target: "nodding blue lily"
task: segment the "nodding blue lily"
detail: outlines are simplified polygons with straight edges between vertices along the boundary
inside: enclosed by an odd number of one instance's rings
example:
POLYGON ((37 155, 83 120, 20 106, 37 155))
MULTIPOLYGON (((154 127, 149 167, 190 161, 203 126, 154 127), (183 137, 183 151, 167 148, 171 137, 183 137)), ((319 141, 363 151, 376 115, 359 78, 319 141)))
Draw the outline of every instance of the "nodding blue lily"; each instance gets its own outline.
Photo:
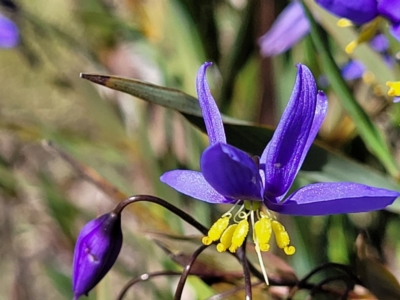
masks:
POLYGON ((18 44, 19 40, 19 32, 17 27, 14 22, 4 16, 0 14, 0 48, 12 48, 16 46, 18 44))
POLYGON ((217 250, 235 252, 245 241, 251 226, 252 236, 266 281, 268 281, 261 259, 260 251, 269 251, 271 235, 275 236, 276 244, 288 255, 295 254, 295 247, 290 244, 290 237, 284 226, 279 222, 273 212, 290 215, 309 216, 363 212, 381 209, 391 204, 400 194, 399 192, 369 186, 351 182, 315 183, 301 188, 288 196, 286 195, 294 180, 318 132, 327 111, 327 98, 323 92, 317 90, 313 75, 306 66, 299 64, 296 80, 291 97, 273 136, 260 157, 253 156, 227 143, 220 112, 210 92, 206 78, 206 70, 212 63, 205 63, 200 67, 197 77, 197 92, 210 144, 201 155, 200 162, 201 171, 175 170, 164 173, 160 180, 180 192, 199 200, 215 204, 229 204, 234 205, 214 223, 202 242, 207 245, 218 241, 217 250))

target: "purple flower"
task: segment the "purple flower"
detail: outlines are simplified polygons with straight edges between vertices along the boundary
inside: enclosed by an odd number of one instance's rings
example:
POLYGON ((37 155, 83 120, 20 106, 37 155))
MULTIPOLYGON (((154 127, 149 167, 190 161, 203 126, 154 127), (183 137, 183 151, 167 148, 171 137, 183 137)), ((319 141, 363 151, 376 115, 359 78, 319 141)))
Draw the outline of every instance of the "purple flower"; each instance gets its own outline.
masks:
POLYGON ((361 61, 357 60, 351 60, 341 68, 341 73, 344 79, 349 80, 353 80, 361 78, 366 70, 366 69, 364 65, 361 61))
POLYGON ((355 1, 343 0, 316 0, 317 3, 333 14, 339 17, 348 19, 358 25, 361 25, 367 23, 380 16, 385 18, 392 24, 390 30, 391 34, 400 41, 400 32, 399 28, 400 24, 400 0, 359 0, 355 1))
POLYGON ((119 214, 112 212, 103 215, 87 223, 82 229, 79 235, 75 246, 73 268, 73 285, 74 299, 78 299, 81 295, 87 295, 92 288, 102 279, 113 265, 117 258, 121 249, 123 238, 121 228, 121 219, 119 214))
POLYGON ((296 1, 294 1, 287 6, 282 12, 274 23, 269 31, 259 38, 258 42, 260 46, 260 51, 263 56, 273 56, 285 52, 302 39, 306 35, 310 32, 310 26, 307 18, 300 3, 296 1))
POLYGON ((364 212, 381 209, 391 204, 400 194, 399 192, 373 187, 351 182, 316 183, 308 185, 286 196, 318 132, 327 111, 327 99, 323 92, 317 91, 315 81, 311 72, 306 66, 299 64, 297 77, 291 97, 273 136, 263 152, 260 158, 250 156, 245 152, 226 143, 225 135, 220 113, 209 90, 205 75, 206 69, 212 63, 205 63, 199 70, 197 78, 197 91, 211 145, 202 154, 200 161, 201 172, 182 170, 175 170, 167 172, 161 176, 161 181, 181 192, 194 198, 211 203, 226 203, 235 205, 211 227, 207 237, 203 238, 203 243, 207 244, 220 240, 217 248, 220 252, 229 249, 232 253, 244 242, 249 230, 248 218, 251 219, 254 241, 258 250, 265 251, 269 249, 268 241, 273 231, 278 246, 290 256, 296 250, 290 244, 289 236, 282 224, 277 221, 272 211, 291 215, 310 216, 347 213, 364 212), (260 210, 263 203, 266 208, 266 212, 260 210), (237 213, 231 214, 235 208, 239 207, 237 213))
POLYGON ((0 16, 0 48, 10 48, 14 47, 18 44, 19 38, 19 34, 18 29, 14 22, 13 22, 9 19, 1 15, 0 16))

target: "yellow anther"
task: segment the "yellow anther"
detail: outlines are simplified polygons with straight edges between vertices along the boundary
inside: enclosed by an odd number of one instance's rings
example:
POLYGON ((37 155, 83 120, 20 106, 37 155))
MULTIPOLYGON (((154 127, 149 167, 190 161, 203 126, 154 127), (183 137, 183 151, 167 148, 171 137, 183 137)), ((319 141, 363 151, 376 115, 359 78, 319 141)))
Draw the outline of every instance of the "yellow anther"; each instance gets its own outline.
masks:
POLYGON ((289 256, 294 254, 295 252, 295 247, 293 246, 288 246, 284 248, 284 250, 285 254, 289 256))
POLYGON ((349 27, 353 26, 353 23, 349 20, 345 18, 342 18, 337 21, 337 26, 340 27, 344 28, 345 27, 349 27))
POLYGON ((222 234, 229 224, 230 216, 226 216, 222 217, 214 223, 208 232, 208 236, 204 237, 203 236, 202 243, 206 245, 210 245, 213 241, 215 241, 219 240, 222 234))
POLYGON ((230 245, 229 250, 229 251, 233 253, 242 245, 248 233, 249 229, 249 224, 247 220, 245 219, 238 223, 236 228, 233 234, 231 247, 230 245))
POLYGON ((391 96, 400 96, 400 81, 393 82, 389 81, 385 83, 390 88, 388 92, 388 95, 391 96))
POLYGON ((370 84, 374 83, 375 79, 375 75, 370 71, 365 71, 362 76, 362 78, 365 83, 370 84))
POLYGON ((263 217, 257 221, 254 226, 255 237, 257 241, 258 246, 261 251, 268 251, 270 247, 268 243, 271 237, 272 232, 271 221, 272 220, 267 217, 263 217))
POLYGON ((232 243, 232 238, 235 231, 238 225, 239 224, 232 224, 224 231, 220 239, 220 243, 217 246, 217 251, 222 252, 226 251, 231 245, 232 243))
POLYGON ((358 46, 359 43, 357 41, 353 41, 351 42, 346 46, 345 50, 347 54, 352 54, 357 46, 358 46))
POLYGON ((287 255, 291 255, 295 253, 295 249, 293 246, 289 246, 290 242, 290 239, 288 234, 285 228, 282 224, 275 220, 273 221, 272 222, 272 229, 274 233, 276 240, 276 242, 279 248, 284 249, 284 251, 287 255))

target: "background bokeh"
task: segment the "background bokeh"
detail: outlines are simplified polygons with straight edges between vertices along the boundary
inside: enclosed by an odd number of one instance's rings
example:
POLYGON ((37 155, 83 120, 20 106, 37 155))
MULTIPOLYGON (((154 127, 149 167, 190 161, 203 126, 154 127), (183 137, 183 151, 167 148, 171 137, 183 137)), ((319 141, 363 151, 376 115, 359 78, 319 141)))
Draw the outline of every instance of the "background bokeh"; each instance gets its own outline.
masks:
MULTIPOLYGON (((80 78, 79 73, 118 75, 180 90, 196 98, 195 77, 200 65, 205 61, 215 62, 207 77, 219 106, 224 115, 265 126, 270 131, 275 126, 292 90, 298 61, 308 65, 317 78, 326 72, 321 51, 316 51, 312 36, 307 36, 290 50, 272 58, 260 56, 257 39, 268 30, 287 3, 283 1, 241 0, 51 0, 0 1, 2 13, 14 21, 20 30, 19 44, 14 48, 0 50, 0 299, 71 299, 71 268, 74 243, 81 227, 91 219, 112 209, 123 195, 152 194, 165 199, 189 213, 206 227, 228 209, 202 203, 179 194, 159 181, 159 175, 174 168, 198 169, 199 156, 208 143, 207 136, 177 111, 159 106, 124 93, 96 85, 80 78)), ((368 46, 364 45, 354 55, 363 61, 376 80, 366 83, 360 79, 348 82, 347 87, 366 113, 366 117, 383 136, 382 153, 391 153, 392 167, 370 147, 373 143, 359 135, 359 125, 336 89, 326 87, 330 103, 330 111, 321 131, 318 146, 313 148, 295 185, 299 187, 310 182, 348 180, 398 190, 400 151, 400 108, 381 92, 385 81, 400 79, 399 67, 390 70, 368 46)), ((298 252, 289 259, 277 251, 265 257, 267 270, 276 276, 300 278, 322 263, 335 262, 357 268, 363 243, 369 243, 369 257, 381 262, 396 278, 400 277, 399 219, 400 203, 396 202, 390 209, 372 213, 305 218, 282 217, 298 252), (362 231, 367 242, 358 237, 362 231)), ((116 265, 90 295, 88 299, 114 299, 127 281, 143 273, 164 270, 181 270, 180 263, 200 245, 198 232, 175 216, 152 204, 133 204, 123 215, 124 246, 116 265), (178 239, 183 236, 194 239, 178 239)), ((356 33, 357 28, 340 28, 335 25, 337 18, 323 15, 318 26, 327 50, 339 65, 349 60, 343 48, 356 33)), ((172 299, 178 277, 162 277, 134 286, 125 299, 172 299)), ((203 299, 236 286, 241 282, 206 282, 191 276, 182 299, 203 299)), ((198 259, 210 269, 234 273, 241 272, 241 267, 231 256, 210 249, 198 259)), ((259 294, 257 299, 284 299, 289 289, 272 289, 270 294, 259 294)), ((390 52, 394 57, 400 49, 399 43, 390 37, 390 52)), ((306 1, 313 13, 324 13, 310 1, 306 1)), ((226 299, 244 299, 240 292, 226 299)), ((304 299, 306 293, 299 292, 294 299, 304 299)), ((244 139, 243 148, 253 149, 244 139)), ((374 273, 387 275, 381 268, 374 273)))

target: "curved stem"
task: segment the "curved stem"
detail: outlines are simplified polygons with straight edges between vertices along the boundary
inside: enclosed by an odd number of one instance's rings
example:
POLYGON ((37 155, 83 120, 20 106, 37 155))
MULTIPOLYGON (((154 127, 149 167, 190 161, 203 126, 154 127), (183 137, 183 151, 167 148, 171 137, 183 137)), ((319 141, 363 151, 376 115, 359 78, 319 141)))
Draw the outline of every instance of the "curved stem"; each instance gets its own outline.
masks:
POLYGON ((252 288, 250 272, 249 266, 245 251, 246 249, 246 243, 245 243, 238 249, 237 254, 237 256, 241 264, 242 264, 244 277, 245 285, 245 292, 246 296, 245 299, 248 300, 252 300, 252 288))
POLYGON ((180 300, 182 295, 183 289, 190 271, 190 270, 198 256, 199 255, 209 246, 207 245, 203 245, 200 247, 193 253, 189 262, 185 267, 183 271, 178 284, 176 290, 174 297, 174 300, 180 300))
POLYGON ((160 198, 154 196, 148 195, 136 195, 129 197, 119 203, 115 208, 113 212, 119 215, 125 207, 136 202, 144 202, 142 201, 151 202, 157 204, 165 208, 175 214, 194 227, 202 233, 202 234, 207 235, 208 229, 188 214, 166 201, 160 198))
POLYGON ((313 270, 306 276, 303 279, 298 282, 298 287, 301 288, 303 284, 307 282, 311 277, 320 271, 321 271, 328 268, 335 268, 340 270, 347 274, 355 283, 362 285, 362 283, 359 278, 355 275, 353 273, 349 267, 348 266, 336 263, 327 263, 320 266, 319 266, 313 270))
MULTIPOLYGON (((245 289, 245 286, 241 286, 218 294, 212 296, 206 299, 207 300, 220 300, 225 299, 229 296, 234 294, 240 291, 245 289)), ((263 280, 252 285, 252 287, 257 287, 255 286, 261 285, 265 283, 263 280)))
POLYGON ((347 276, 343 275, 339 276, 338 276, 327 278, 324 280, 323 280, 316 285, 311 289, 309 294, 310 296, 314 296, 318 291, 323 291, 322 287, 326 284, 335 281, 342 281, 346 286, 346 291, 348 291, 351 286, 351 282, 347 280, 349 279, 347 276))
POLYGON ((142 282, 155 277, 164 276, 172 276, 181 275, 181 273, 180 272, 168 271, 160 271, 162 272, 145 273, 136 278, 135 278, 131 280, 126 284, 125 285, 119 294, 117 298, 117 300, 122 300, 129 288, 130 288, 137 283, 142 282))

